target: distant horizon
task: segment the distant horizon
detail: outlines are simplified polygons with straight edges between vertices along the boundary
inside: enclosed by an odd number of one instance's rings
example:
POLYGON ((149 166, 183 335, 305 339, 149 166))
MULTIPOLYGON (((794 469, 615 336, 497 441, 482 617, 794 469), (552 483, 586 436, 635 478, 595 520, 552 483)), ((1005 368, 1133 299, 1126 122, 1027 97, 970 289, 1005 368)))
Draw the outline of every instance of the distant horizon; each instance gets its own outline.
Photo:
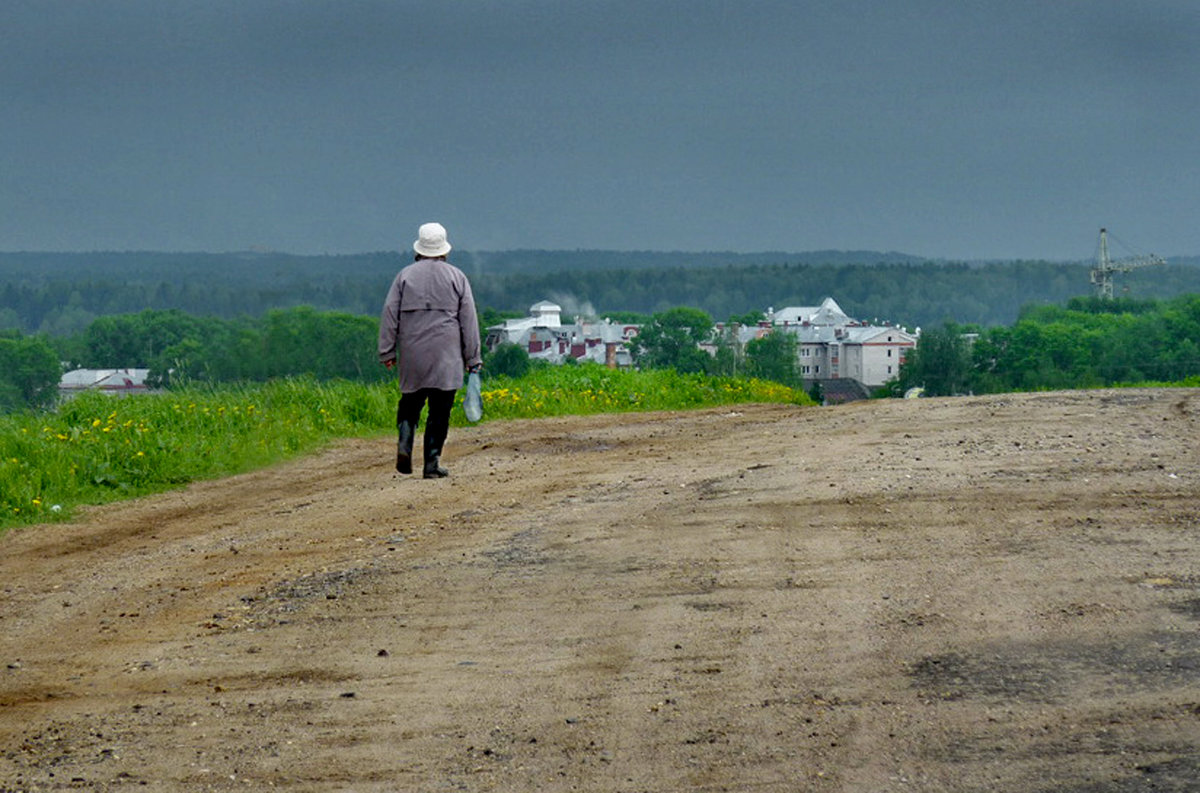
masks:
MULTIPOLYGON (((749 251, 738 251, 727 249, 659 249, 641 248, 631 249, 582 247, 572 248, 556 247, 472 248, 457 247, 447 258, 453 263, 455 252, 466 255, 509 254, 525 252, 554 253, 582 253, 623 254, 732 256, 743 257, 766 256, 804 256, 809 257, 822 255, 891 257, 909 259, 924 263, 996 263, 1026 261, 1054 263, 1084 263, 1094 261, 1094 256, 1073 258, 1029 257, 985 257, 977 258, 935 257, 913 254, 898 250, 878 250, 858 248, 843 249, 829 248, 795 250, 769 249, 749 251)), ((413 251, 401 249, 384 249, 341 252, 299 253, 293 251, 258 248, 222 250, 116 249, 96 248, 71 250, 35 249, 0 250, 0 256, 13 255, 61 255, 66 256, 99 255, 263 256, 278 255, 298 258, 349 257, 387 254, 409 257, 413 251)), ((1167 260, 1198 258, 1200 254, 1158 254, 1167 260)))

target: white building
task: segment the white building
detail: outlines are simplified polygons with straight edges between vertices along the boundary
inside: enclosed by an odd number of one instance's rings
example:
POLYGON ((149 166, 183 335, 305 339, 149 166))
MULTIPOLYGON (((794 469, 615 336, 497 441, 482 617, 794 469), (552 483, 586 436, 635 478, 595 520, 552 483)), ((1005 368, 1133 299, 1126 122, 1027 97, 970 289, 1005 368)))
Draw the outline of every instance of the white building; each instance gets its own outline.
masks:
POLYGON ((738 342, 742 346, 775 330, 791 333, 797 337, 797 371, 807 389, 820 382, 828 401, 845 401, 868 396, 872 390, 895 378, 906 351, 916 346, 917 336, 891 324, 875 325, 850 318, 830 296, 816 306, 787 307, 779 310, 768 309, 765 320, 756 325, 738 328, 738 342))
POLYGON ((149 391, 146 381, 150 369, 142 368, 124 368, 122 369, 75 369, 62 375, 59 385, 59 393, 65 396, 87 390, 98 390, 106 393, 119 394, 145 393, 149 391))
POLYGON ((900 364, 907 350, 915 347, 916 337, 900 328, 885 326, 859 325, 847 325, 831 327, 800 326, 786 329, 798 338, 798 372, 805 381, 822 381, 836 379, 853 379, 870 389, 881 386, 898 375, 900 364))
POLYGON ((781 309, 777 312, 768 308, 767 319, 770 326, 783 328, 798 327, 829 327, 846 325, 854 322, 840 307, 832 297, 826 297, 819 306, 807 307, 789 307, 781 309))
POLYGON ((637 333, 638 325, 614 323, 607 319, 594 321, 577 318, 576 322, 564 325, 561 321, 561 307, 549 301, 541 301, 531 306, 527 317, 506 320, 501 324, 488 327, 485 344, 488 350, 495 350, 501 343, 514 343, 526 350, 531 359, 560 364, 569 358, 580 362, 591 361, 615 368, 627 368, 633 365, 628 343, 637 333))
POLYGON ((831 380, 854 380, 868 391, 880 387, 897 376, 906 351, 916 346, 917 336, 901 328, 887 324, 880 326, 851 319, 832 298, 827 297, 818 307, 786 307, 770 316, 772 326, 795 335, 798 341, 798 372, 808 386, 819 381, 827 391, 831 380))

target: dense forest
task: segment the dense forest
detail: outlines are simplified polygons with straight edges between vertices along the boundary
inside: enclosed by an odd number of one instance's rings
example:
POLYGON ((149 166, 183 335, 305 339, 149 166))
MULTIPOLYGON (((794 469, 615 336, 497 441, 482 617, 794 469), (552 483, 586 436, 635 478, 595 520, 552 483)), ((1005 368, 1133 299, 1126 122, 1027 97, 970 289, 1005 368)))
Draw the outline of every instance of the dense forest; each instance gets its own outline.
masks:
POLYGON ((1151 382, 1200 382, 1200 293, 1162 300, 1075 298, 1063 306, 1030 306, 1011 327, 969 328, 950 323, 923 331, 916 348, 904 359, 899 378, 886 389, 895 396, 913 387, 923 388, 928 395, 945 395, 1094 387, 1151 382))
MULTIPOLYGON (((988 327, 1013 323, 1025 305, 1056 304, 1090 293, 1089 262, 1024 261, 965 263, 921 260, 904 254, 864 252, 762 253, 750 254, 589 251, 530 251, 476 252, 456 251, 451 259, 471 276, 479 308, 522 312, 538 300, 551 299, 563 306, 567 314, 633 312, 652 314, 677 306, 693 306, 719 319, 787 305, 814 305, 831 295, 851 317, 928 327, 947 321, 988 327)), ((271 310, 301 306, 376 317, 390 281, 408 259, 395 251, 352 255, 304 256, 270 253, 211 254, 114 252, 110 253, 0 253, 0 327, 60 337, 80 333, 99 317, 145 310, 179 310, 190 315, 226 318, 261 317, 271 310)), ((1165 298, 1200 291, 1200 258, 1174 258, 1166 265, 1118 275, 1118 293, 1137 298, 1165 298)))

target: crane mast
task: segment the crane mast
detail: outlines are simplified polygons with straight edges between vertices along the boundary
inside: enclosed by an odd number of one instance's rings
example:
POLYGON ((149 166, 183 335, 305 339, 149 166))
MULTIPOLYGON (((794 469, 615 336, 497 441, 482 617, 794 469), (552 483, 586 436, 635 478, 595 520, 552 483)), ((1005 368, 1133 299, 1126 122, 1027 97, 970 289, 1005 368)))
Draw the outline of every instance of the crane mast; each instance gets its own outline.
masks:
POLYGON ((1114 260, 1110 258, 1108 248, 1107 233, 1105 228, 1101 228, 1100 232, 1098 253, 1095 266, 1090 270, 1091 282, 1095 287, 1096 297, 1102 299, 1113 299, 1113 272, 1128 272, 1142 267, 1165 264, 1165 260, 1152 254, 1148 255, 1130 257, 1114 260))

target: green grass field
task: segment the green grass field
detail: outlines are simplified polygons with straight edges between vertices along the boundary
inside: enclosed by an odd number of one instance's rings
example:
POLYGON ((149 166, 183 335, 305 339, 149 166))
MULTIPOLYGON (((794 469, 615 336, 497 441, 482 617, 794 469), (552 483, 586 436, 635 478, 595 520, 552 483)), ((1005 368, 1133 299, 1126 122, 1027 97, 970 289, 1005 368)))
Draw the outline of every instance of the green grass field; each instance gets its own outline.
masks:
MULTIPOLYGON (((102 503, 160 491, 195 481, 239 473, 320 449, 335 439, 386 434, 394 431, 397 391, 394 384, 323 383, 298 377, 259 385, 188 390, 120 398, 97 393, 80 394, 51 412, 0 417, 0 529, 33 523, 67 519, 79 505, 102 503)), ((484 382, 484 421, 609 412, 688 409, 747 402, 812 403, 803 392, 765 381, 685 375, 669 370, 641 372, 614 371, 595 365, 541 368, 518 380, 499 377, 484 382)), ((467 423, 459 405, 455 406, 452 424, 467 423)))

